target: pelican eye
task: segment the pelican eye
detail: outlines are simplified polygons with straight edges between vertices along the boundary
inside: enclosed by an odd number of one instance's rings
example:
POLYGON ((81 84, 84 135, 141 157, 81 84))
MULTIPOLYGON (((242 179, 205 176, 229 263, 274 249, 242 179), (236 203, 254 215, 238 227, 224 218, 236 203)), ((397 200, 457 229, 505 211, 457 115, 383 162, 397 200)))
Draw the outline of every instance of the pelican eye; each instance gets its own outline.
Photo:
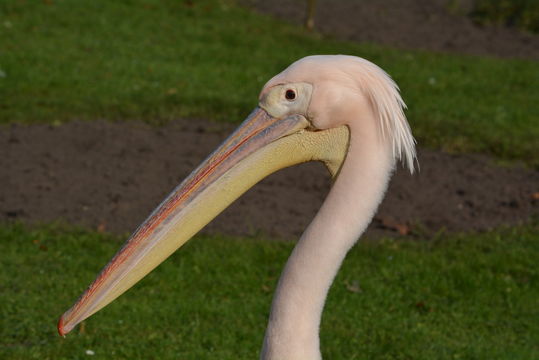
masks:
POLYGON ((285 98, 290 101, 292 101, 296 99, 296 92, 293 90, 291 89, 287 89, 285 93, 285 98))

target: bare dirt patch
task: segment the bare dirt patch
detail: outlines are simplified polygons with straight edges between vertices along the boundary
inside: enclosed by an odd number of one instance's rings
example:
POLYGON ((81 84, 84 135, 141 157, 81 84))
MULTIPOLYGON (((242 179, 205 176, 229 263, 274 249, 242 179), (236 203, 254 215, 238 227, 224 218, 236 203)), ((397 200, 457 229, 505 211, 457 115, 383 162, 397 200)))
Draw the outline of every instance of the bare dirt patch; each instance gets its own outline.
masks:
MULTIPOLYGON (((231 132, 232 127, 199 120, 179 120, 167 126, 156 128, 139 123, 74 122, 55 127, 48 125, 14 125, 0 127, 0 221, 48 222, 60 219, 94 229, 122 233, 133 231, 162 199, 231 132)), ((422 149, 418 154, 422 171, 412 177, 401 168, 396 172, 385 199, 369 229, 368 235, 395 234, 406 231, 431 233, 444 229, 451 231, 481 231, 505 225, 519 224, 539 213, 539 172, 523 168, 494 166, 485 156, 453 155, 422 149)), ((235 235, 252 235, 260 232, 284 238, 295 238, 302 232, 321 204, 330 186, 329 174, 321 164, 309 163, 283 170, 265 179, 237 201, 206 228, 205 232, 219 232, 235 235)))
MULTIPOLYGON (((74 122, 59 126, 37 125, 28 126, 14 125, 0 127, 0 221, 48 222, 60 219, 101 231, 121 233, 133 231, 165 196, 232 131, 232 127, 199 120, 179 120, 172 124, 157 129, 140 123, 74 122)), ((413 177, 401 169, 396 171, 385 199, 367 233, 371 235, 447 231, 481 231, 505 225, 520 224, 539 214, 539 171, 516 167, 496 167, 487 157, 476 155, 453 155, 422 149, 418 152, 422 171, 413 177)), ((539 59, 539 36, 501 27, 478 27, 468 17, 447 11, 448 0, 367 0, 359 2, 343 0, 318 0, 316 22, 318 30, 344 39, 385 44, 401 48, 417 48, 437 51, 539 59)), ((321 164, 311 163, 286 169, 267 178, 248 192, 209 225, 205 231, 241 235, 252 235, 260 232, 286 238, 296 237, 302 232, 321 204, 330 186, 329 176, 321 164)), ((260 11, 297 23, 303 23, 305 2, 244 0, 260 11)))
MULTIPOLYGON (((471 0, 458 1, 446 0, 364 0, 360 1, 340 0, 318 0, 315 21, 315 30, 343 39, 361 42, 376 43, 404 49, 422 49, 432 51, 494 56, 508 58, 518 58, 539 59, 539 35, 524 32, 517 29, 498 26, 479 26, 464 14, 470 10, 471 0), (455 9, 455 3, 460 6, 455 9)), ((300 1, 278 0, 271 1, 261 0, 244 0, 240 2, 253 7, 258 11, 297 24, 303 24, 306 11, 305 0, 300 1)))

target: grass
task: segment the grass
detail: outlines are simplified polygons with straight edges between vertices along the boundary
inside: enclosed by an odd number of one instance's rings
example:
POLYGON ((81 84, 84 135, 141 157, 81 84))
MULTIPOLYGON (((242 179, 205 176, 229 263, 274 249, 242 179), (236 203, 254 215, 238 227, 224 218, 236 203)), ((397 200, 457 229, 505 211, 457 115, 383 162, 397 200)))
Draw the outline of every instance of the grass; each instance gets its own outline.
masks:
MULTIPOLYGON (((0 358, 5 359, 128 359, 146 358, 161 359, 255 359, 261 344, 273 290, 279 274, 293 244, 216 236, 198 236, 125 295, 85 322, 65 339, 58 336, 55 327, 57 318, 75 299, 117 249, 122 239, 108 235, 55 226, 46 226, 31 229, 20 225, 1 225, 0 230, 0 303, 0 358), (86 354, 87 349, 96 353, 93 357, 86 354)), ((539 226, 535 225, 478 235, 443 236, 431 241, 403 241, 389 240, 360 243, 351 251, 330 292, 321 330, 321 342, 325 359, 539 359, 539 242, 539 226)))
MULTIPOLYGON (((511 26, 520 28, 520 29, 532 32, 539 33, 539 3, 535 0, 476 0, 469 15, 473 19, 478 23, 484 25, 494 24, 511 26)), ((454 6, 459 7, 458 0, 453 0, 454 6)))
MULTIPOLYGON (((225 0, 180 1, 134 0, 125 1, 5 0, 0 3, 0 123, 60 123, 77 119, 142 120, 156 125, 180 117, 205 118, 238 123, 256 103, 257 93, 266 80, 298 58, 315 53, 345 53, 365 57, 386 69, 401 86, 414 132, 422 145, 458 152, 482 152, 539 167, 539 66, 537 62, 402 51, 366 44, 358 45, 304 32, 300 29, 242 9, 225 0)), ((255 359, 261 344, 274 286, 293 244, 216 236, 199 236, 128 293, 90 319, 63 340, 55 333, 56 318, 70 305, 120 245, 121 237, 50 225, 37 228, 0 224, 0 358, 5 359, 135 359, 139 358, 224 359, 255 359)), ((391 240, 361 243, 351 251, 329 295, 321 331, 324 357, 336 359, 539 359, 539 226, 533 225, 478 235, 444 235, 435 240, 410 242, 391 240)))
POLYGON ((313 34, 243 9, 226 0, 178 1, 136 0, 114 1, 42 1, 4 0, 0 5, 0 123, 60 123, 74 119, 94 120, 103 118, 113 120, 139 119, 151 123, 159 123, 180 117, 209 118, 221 121, 240 122, 256 104, 258 92, 265 81, 297 59, 307 55, 345 53, 365 57, 386 69, 397 81, 409 106, 408 116, 421 145, 456 152, 483 152, 508 160, 522 160, 533 166, 539 166, 539 101, 539 65, 535 61, 490 59, 478 57, 436 54, 418 51, 401 51, 372 45, 343 42, 313 34))

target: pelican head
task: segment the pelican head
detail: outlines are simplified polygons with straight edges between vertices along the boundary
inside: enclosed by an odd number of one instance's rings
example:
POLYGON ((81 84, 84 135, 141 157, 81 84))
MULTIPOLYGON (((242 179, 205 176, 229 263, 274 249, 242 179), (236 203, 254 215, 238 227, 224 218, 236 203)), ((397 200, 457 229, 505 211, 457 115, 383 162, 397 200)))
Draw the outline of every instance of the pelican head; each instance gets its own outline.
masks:
POLYGON ((186 242, 230 204, 261 179, 282 168, 308 161, 322 161, 335 181, 325 202, 299 241, 288 261, 277 288, 262 351, 262 359, 319 359, 318 327, 327 291, 348 249, 355 243, 370 221, 383 196, 391 173, 398 159, 402 159, 413 173, 415 154, 415 142, 403 112, 404 105, 396 85, 384 71, 366 60, 352 56, 335 55, 331 56, 310 56, 297 61, 266 83, 259 96, 259 104, 238 128, 158 206, 126 242, 72 307, 58 321, 58 332, 64 336, 79 323, 101 309, 135 284, 186 242))

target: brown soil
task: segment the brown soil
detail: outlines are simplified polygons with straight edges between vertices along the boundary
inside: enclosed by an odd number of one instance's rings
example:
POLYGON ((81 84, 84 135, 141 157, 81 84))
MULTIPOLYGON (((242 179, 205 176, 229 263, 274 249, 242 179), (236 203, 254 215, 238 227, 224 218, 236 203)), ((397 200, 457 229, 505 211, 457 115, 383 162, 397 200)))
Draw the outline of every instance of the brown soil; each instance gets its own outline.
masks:
MULTIPOLYGON (((479 26, 465 15, 471 8, 471 0, 459 0, 460 9, 450 11, 453 0, 363 0, 359 1, 341 0, 317 0, 315 23, 315 30, 348 40, 384 44, 399 48, 422 49, 434 51, 496 56, 498 57, 539 59, 539 36, 510 28, 494 26, 479 26)), ((306 12, 306 0, 297 1, 283 0, 243 0, 242 3, 250 5, 259 11, 298 24, 303 24, 306 12)))
MULTIPOLYGON (((232 128, 198 120, 181 120, 159 129, 139 123, 75 122, 56 127, 45 125, 24 126, 18 125, 0 127, 0 183, 0 220, 20 220, 26 222, 47 222, 59 219, 96 229, 120 233, 131 232, 174 187, 225 138, 232 128)), ((539 172, 520 168, 496 167, 483 156, 450 155, 422 149, 419 153, 420 173, 412 177, 405 170, 398 170, 385 199, 369 231, 371 235, 409 230, 434 232, 444 228, 450 231, 485 230, 505 224, 517 224, 539 213, 539 199, 534 200, 532 195, 539 191, 539 172)), ((287 238, 299 236, 321 204, 330 186, 329 176, 321 164, 312 163, 289 168, 270 176, 252 189, 210 224, 206 231, 240 235, 250 235, 260 232, 287 238)))
MULTIPOLYGON (((103 231, 122 233, 132 231, 179 181, 189 173, 233 128, 197 120, 179 120, 174 124, 161 128, 152 128, 142 124, 97 122, 89 123, 75 122, 57 127, 40 125, 0 127, 0 221, 48 222, 60 219, 103 231)), ((386 197, 367 234, 420 232, 485 230, 502 225, 517 224, 539 214, 539 171, 495 166, 486 157, 470 155, 450 155, 435 151, 419 150, 420 173, 413 177, 399 169, 392 181, 386 197)), ((449 0, 366 0, 359 2, 344 0, 318 0, 317 29, 347 39, 387 44, 403 48, 420 48, 438 51, 539 59, 539 37, 512 29, 475 26, 467 17, 448 13, 446 5, 449 0)), ((286 169, 267 178, 241 198, 208 226, 205 230, 236 235, 248 235, 260 232, 287 238, 298 236, 319 208, 330 186, 330 180, 322 165, 314 163, 286 169)), ((303 22, 304 2, 245 0, 260 10, 294 22, 303 22)))

